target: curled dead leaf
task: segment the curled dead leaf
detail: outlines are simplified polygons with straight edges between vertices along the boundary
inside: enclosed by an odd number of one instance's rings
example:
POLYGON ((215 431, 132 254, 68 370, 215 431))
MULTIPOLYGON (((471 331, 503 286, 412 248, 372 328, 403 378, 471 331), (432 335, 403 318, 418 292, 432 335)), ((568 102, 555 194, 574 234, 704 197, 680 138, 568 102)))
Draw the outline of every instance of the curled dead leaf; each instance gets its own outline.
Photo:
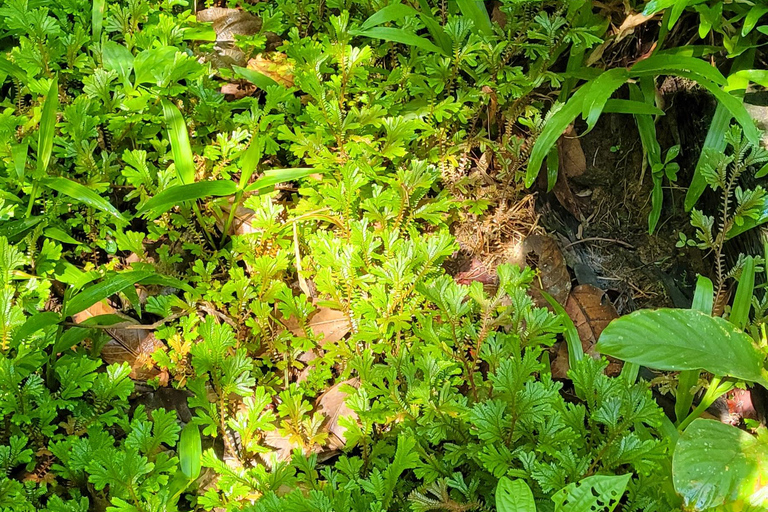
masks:
POLYGON ((279 84, 288 87, 292 87, 294 83, 293 68, 289 62, 286 54, 278 52, 268 52, 257 55, 248 61, 247 68, 251 70, 256 71, 270 78, 279 84))
MULTIPOLYGON (((585 353, 593 357, 599 357, 599 353, 595 350, 595 346, 602 332, 610 322, 619 316, 615 308, 602 290, 592 285, 579 285, 572 290, 565 305, 565 310, 573 322, 577 330, 585 353)), ((622 366, 622 362, 609 357, 609 365, 605 372, 610 376, 618 375, 622 366)))
POLYGON ((108 364, 128 362, 132 369, 130 377, 139 380, 146 380, 159 375, 160 371, 155 367, 151 356, 156 350, 166 347, 163 343, 155 338, 153 331, 149 329, 134 328, 140 325, 136 320, 121 314, 104 300, 73 316, 73 322, 82 323, 89 319, 107 315, 114 315, 123 317, 124 321, 111 328, 104 329, 111 338, 102 348, 101 357, 108 364))
POLYGON ((559 170, 565 173, 566 177, 570 178, 580 176, 587 170, 587 163, 585 154, 582 148, 581 142, 572 123, 562 135, 558 141, 559 166, 559 170))
POLYGON ((226 99, 229 101, 241 99, 247 96, 251 96, 257 89, 253 84, 247 83, 243 84, 237 83, 227 83, 222 86, 220 92, 225 95, 226 99))
POLYGON ((652 16, 647 16, 642 13, 636 13, 628 15, 617 30, 615 38, 615 42, 619 42, 628 36, 634 33, 635 28, 643 24, 654 17, 652 16))
POLYGON ((554 297, 561 304, 565 304, 571 289, 571 279, 567 268, 565 259, 556 241, 547 235, 531 235, 522 241, 515 249, 510 260, 511 264, 516 264, 522 268, 529 267, 539 270, 539 279, 535 280, 529 292, 539 307, 548 307, 548 304, 539 291, 542 290, 554 297))
POLYGON ((316 410, 325 416, 325 421, 322 428, 328 433, 328 436, 325 449, 335 451, 343 449, 346 444, 346 437, 345 439, 346 428, 339 424, 339 419, 343 417, 349 417, 357 419, 357 414, 350 408, 346 404, 348 393, 342 389, 346 386, 350 386, 356 388, 360 387, 360 380, 356 378, 340 382, 331 387, 316 400, 316 410))

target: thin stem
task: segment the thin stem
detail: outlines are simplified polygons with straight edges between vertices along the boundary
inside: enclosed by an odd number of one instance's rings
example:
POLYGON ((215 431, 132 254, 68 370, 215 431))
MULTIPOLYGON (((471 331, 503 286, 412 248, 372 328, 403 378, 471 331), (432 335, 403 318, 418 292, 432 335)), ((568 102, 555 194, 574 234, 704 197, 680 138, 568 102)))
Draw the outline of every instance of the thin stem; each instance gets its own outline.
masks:
POLYGON ((718 398, 729 391, 734 387, 733 383, 728 381, 722 382, 722 376, 714 376, 706 393, 696 408, 680 424, 677 428, 681 432, 687 428, 692 422, 703 414, 712 404, 718 398))

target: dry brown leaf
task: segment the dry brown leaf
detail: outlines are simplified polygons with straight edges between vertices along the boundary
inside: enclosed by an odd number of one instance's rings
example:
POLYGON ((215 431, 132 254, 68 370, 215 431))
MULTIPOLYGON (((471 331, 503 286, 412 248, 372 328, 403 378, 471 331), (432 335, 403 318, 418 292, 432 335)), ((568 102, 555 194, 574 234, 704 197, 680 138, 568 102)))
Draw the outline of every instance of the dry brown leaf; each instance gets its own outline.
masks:
POLYGON ((229 101, 241 99, 245 97, 250 96, 257 90, 257 87, 249 83, 242 84, 234 83, 227 83, 222 86, 220 92, 225 95, 226 99, 229 101))
POLYGON ((556 241, 547 235, 530 235, 515 249, 510 263, 516 264, 522 268, 527 266, 539 270, 539 279, 535 280, 529 292, 539 306, 547 307, 548 303, 538 291, 542 290, 554 297, 561 304, 565 304, 571 289, 571 280, 564 257, 556 241))
MULTIPOLYGON (((325 307, 319 307, 309 320, 308 325, 316 335, 323 335, 320 344, 321 347, 329 343, 335 343, 342 339, 351 329, 347 316, 341 311, 325 307)), ((304 332, 293 317, 284 323, 288 329, 296 336, 304 336, 304 332)))
POLYGON ((564 173, 566 177, 571 178, 581 176, 587 169, 587 164, 586 157, 582 148, 581 142, 572 123, 565 131, 558 141, 559 167, 560 172, 564 173))
POLYGON ((234 9, 214 7, 206 9, 197 12, 197 21, 202 23, 211 22, 214 30, 217 36, 217 42, 234 42, 236 35, 254 35, 261 29, 262 23, 261 19, 245 11, 238 9, 234 9))
POLYGON ((582 219, 583 216, 578 202, 571 188, 567 178, 563 172, 558 173, 557 179, 552 191, 560 204, 577 219, 582 219))
POLYGON ((348 394, 340 388, 347 385, 357 388, 361 385, 359 379, 355 378, 338 383, 331 387, 316 400, 316 410, 325 416, 325 421, 322 428, 328 433, 328 438, 326 444, 326 449, 335 451, 343 449, 346 443, 345 433, 347 429, 339 424, 340 417, 351 417, 357 419, 357 414, 345 404, 348 394))
MULTIPOLYGON (((602 290, 592 285, 579 285, 572 290, 565 305, 565 310, 573 322, 578 332, 584 352, 593 357, 598 357, 599 353, 595 350, 595 346, 602 332, 610 322, 619 316, 615 308, 602 290)), ((609 358, 610 363, 606 372, 610 375, 617 375, 621 368, 621 363, 615 359, 609 358)))
POLYGON ((654 17, 652 16, 647 16, 642 13, 629 14, 624 20, 616 33, 615 42, 619 42, 633 33, 635 28, 643 24, 654 17))
POLYGON ((267 52, 258 55, 248 61, 247 68, 258 72, 270 78, 279 84, 288 87, 292 87, 294 83, 292 66, 289 62, 286 54, 278 52, 267 52))
MULTIPOLYGON (((101 352, 101 356, 105 363, 109 364, 127 362, 132 366, 130 377, 139 380, 147 380, 160 374, 159 370, 155 367, 151 357, 152 353, 159 348, 165 348, 164 344, 155 338, 154 333, 147 329, 129 329, 130 324, 140 325, 133 319, 125 315, 125 324, 129 324, 108 329, 106 331, 112 339, 105 344, 101 352)), ((90 318, 105 315, 118 315, 123 316, 104 300, 72 316, 74 323, 81 323, 90 318)))

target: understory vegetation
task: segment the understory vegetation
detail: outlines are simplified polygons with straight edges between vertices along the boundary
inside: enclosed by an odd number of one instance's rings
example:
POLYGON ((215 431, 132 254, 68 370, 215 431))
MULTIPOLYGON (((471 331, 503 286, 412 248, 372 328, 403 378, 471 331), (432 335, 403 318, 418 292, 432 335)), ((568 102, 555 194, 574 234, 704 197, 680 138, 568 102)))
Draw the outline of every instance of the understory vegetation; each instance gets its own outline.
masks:
MULTIPOLYGON (((412 512, 762 511, 768 509, 768 433, 758 417, 727 425, 705 413, 722 395, 768 386, 766 247, 726 257, 734 237, 758 232, 768 218, 768 196, 760 181, 768 169, 761 131, 741 101, 746 91, 768 86, 763 49, 768 33, 768 4, 757 1, 419 0, 290 0, 207 2, 180 0, 1 0, 0 13, 0 511, 109 512, 234 511, 265 512, 412 512), (604 113, 625 116, 639 135, 649 208, 642 229, 655 234, 671 214, 669 189, 684 188, 690 226, 680 231, 678 245, 712 261, 712 273, 699 277, 690 309, 642 309, 610 321, 593 350, 563 301, 546 285, 545 266, 499 257, 483 277, 456 269, 467 242, 459 233, 480 232, 500 216, 532 208, 531 188, 542 197, 568 179, 567 133, 589 134, 604 113), (665 113, 659 87, 666 77, 681 79, 718 102, 707 134, 690 169, 681 169, 679 144, 662 147, 656 124, 665 113), (663 379, 673 406, 663 409, 648 375, 663 379)), ((540 229, 531 211, 505 239, 517 243, 540 229)))

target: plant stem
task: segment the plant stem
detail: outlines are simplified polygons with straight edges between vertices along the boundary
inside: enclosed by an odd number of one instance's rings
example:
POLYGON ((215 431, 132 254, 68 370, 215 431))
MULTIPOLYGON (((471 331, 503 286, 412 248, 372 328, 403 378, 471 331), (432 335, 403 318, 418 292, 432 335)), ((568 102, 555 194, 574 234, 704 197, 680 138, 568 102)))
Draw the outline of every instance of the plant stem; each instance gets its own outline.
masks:
POLYGON ((680 432, 684 431, 694 420, 701 416, 702 413, 713 404, 715 400, 732 389, 735 385, 731 382, 722 382, 722 376, 714 376, 706 393, 696 408, 680 424, 677 428, 680 432))

